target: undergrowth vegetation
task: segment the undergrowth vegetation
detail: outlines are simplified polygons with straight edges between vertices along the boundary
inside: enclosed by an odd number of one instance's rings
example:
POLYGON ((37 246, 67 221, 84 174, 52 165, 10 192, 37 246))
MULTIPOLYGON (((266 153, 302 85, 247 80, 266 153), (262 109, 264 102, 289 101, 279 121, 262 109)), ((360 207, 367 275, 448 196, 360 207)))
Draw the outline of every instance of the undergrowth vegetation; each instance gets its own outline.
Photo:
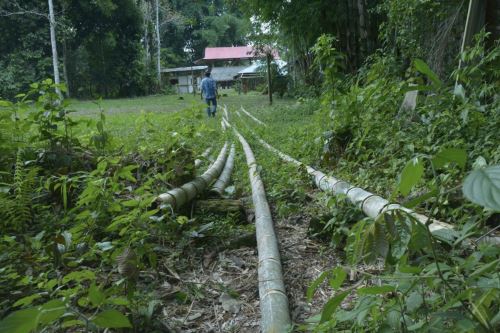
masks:
MULTIPOLYGON (((134 327, 137 332, 165 331, 161 320, 152 320, 161 303, 160 286, 168 278, 162 273, 185 265, 186 253, 195 252, 205 241, 214 246, 250 227, 233 225, 234 216, 219 216, 221 223, 214 225, 214 217, 196 218, 186 209, 173 214, 171 207, 160 205, 156 199, 159 194, 193 179, 197 172, 193 161, 210 145, 216 152, 224 139, 216 123, 201 120, 200 105, 165 116, 155 116, 145 111, 133 116, 127 127, 110 131, 112 121, 101 108, 96 118, 70 117, 71 105, 57 95, 56 88, 65 89, 47 80, 32 85, 29 92, 17 96, 14 102, 0 100, 0 231, 0 317, 4 318, 0 323, 0 332, 61 331, 97 331, 107 328, 134 327)), ((174 292, 172 300, 181 304, 195 296, 190 285, 174 292)))
MULTIPOLYGON (((318 288, 327 283, 334 292, 319 314, 293 328, 298 331, 329 332, 494 332, 500 330, 500 247, 491 243, 499 222, 500 106, 500 46, 485 50, 483 33, 462 56, 463 66, 444 81, 421 59, 414 59, 402 78, 399 63, 390 55, 375 53, 356 75, 343 75, 343 55, 335 47, 334 37, 322 36, 312 50, 323 81, 321 98, 315 97, 317 87, 292 101, 276 101, 274 107, 262 107, 262 96, 246 96, 246 108, 266 124, 261 125, 238 111, 243 98, 228 97, 230 122, 248 138, 254 150, 276 220, 308 225, 308 235, 323 244, 322 250, 340 253, 342 264, 321 273, 308 287, 305 297, 311 302, 318 288), (368 218, 344 196, 336 197, 315 191, 304 167, 285 164, 259 144, 254 133, 300 161, 428 216, 423 220, 403 210, 391 210, 374 219, 368 218)), ((188 270, 209 251, 226 246, 231 238, 253 234, 253 225, 237 225, 238 213, 218 214, 207 210, 196 216, 190 206, 176 213, 156 200, 159 194, 190 181, 199 173, 194 162, 209 145, 216 152, 224 141, 235 140, 230 131, 222 133, 217 120, 203 118, 203 106, 193 101, 192 107, 167 114, 134 110, 120 115, 106 112, 98 101, 91 116, 80 111, 73 113, 71 103, 60 98, 56 89, 65 90, 48 80, 31 85, 31 90, 12 101, 0 100, 0 318, 0 332, 61 331, 98 331, 106 329, 132 328, 138 332, 161 332, 167 330, 162 321, 153 319, 161 310, 163 286, 173 279, 181 280, 175 270, 188 270)), ((169 292, 170 302, 182 304, 205 297, 202 284, 180 281, 181 288, 169 292)), ((236 198, 248 194, 249 181, 242 155, 237 153, 232 192, 236 198)))
MULTIPOLYGON (((414 59, 404 78, 399 77, 390 56, 376 55, 354 76, 341 77, 339 65, 342 55, 334 47, 334 38, 322 36, 314 48, 317 64, 323 69, 324 91, 319 102, 315 97, 297 99, 295 104, 273 109, 251 109, 252 113, 267 124, 261 127, 249 118, 244 121, 264 139, 290 155, 344 180, 423 213, 430 218, 422 223, 403 211, 382 214, 377 220, 366 218, 344 198, 317 195, 315 216, 310 223, 311 235, 329 242, 334 249, 342 251, 345 264, 323 273, 309 287, 308 296, 311 300, 317 287, 327 281, 335 292, 320 314, 297 329, 319 332, 349 331, 364 332, 488 332, 500 330, 500 276, 498 272, 500 261, 500 248, 488 242, 488 231, 498 225, 500 206, 499 188, 500 140, 500 103, 498 88, 500 84, 500 45, 486 51, 483 34, 478 36, 476 44, 461 55, 464 66, 452 74, 448 81, 442 81, 422 60, 414 59), (435 219, 449 223, 454 229, 430 230, 429 225, 435 219), (418 93, 416 108, 403 103, 406 92, 418 93)), ((298 186, 290 181, 291 170, 282 167, 277 177, 281 179, 269 193, 289 193, 285 200, 278 200, 278 210, 296 209, 294 201, 305 202, 298 186)))

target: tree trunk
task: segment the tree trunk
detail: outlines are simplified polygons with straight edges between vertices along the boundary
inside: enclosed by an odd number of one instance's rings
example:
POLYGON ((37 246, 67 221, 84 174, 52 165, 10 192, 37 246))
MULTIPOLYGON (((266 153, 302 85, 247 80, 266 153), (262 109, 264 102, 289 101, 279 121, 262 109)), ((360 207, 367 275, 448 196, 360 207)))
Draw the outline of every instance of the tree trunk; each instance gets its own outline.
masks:
POLYGON ((70 90, 68 74, 67 63, 67 44, 66 39, 64 39, 63 44, 63 73, 64 79, 66 86, 67 92, 66 90, 66 95, 69 99, 70 95, 70 90))
MULTIPOLYGON (((485 6, 485 0, 470 0, 468 8, 466 22, 462 40, 461 48, 460 52, 463 53, 467 46, 469 46, 472 42, 474 34, 480 31, 480 30, 484 25, 485 12, 484 14, 485 6)), ((462 66, 462 58, 460 57, 458 68, 460 70, 462 66)), ((456 88, 458 84, 458 74, 455 83, 456 88)))
POLYGON ((495 42, 500 38, 500 1, 496 0, 486 0, 485 11, 486 12, 485 17, 485 27, 486 31, 491 33, 491 35, 487 42, 487 47, 489 48, 493 47, 495 42))
POLYGON ((147 68, 149 68, 150 61, 151 59, 150 55, 149 36, 149 24, 151 21, 151 9, 150 2, 148 1, 144 1, 142 8, 144 19, 144 33, 143 37, 144 39, 144 43, 145 57, 144 62, 147 68))
POLYGON ((267 73, 268 89, 269 103, 271 106, 273 101, 272 98, 272 86, 271 67, 271 57, 272 57, 271 53, 269 53, 266 55, 267 63, 267 73))
POLYGON ((160 33, 159 12, 159 0, 155 0, 156 13, 156 30, 157 50, 157 73, 158 87, 160 90, 162 85, 161 78, 161 65, 160 61, 161 57, 160 56, 161 48, 160 33))
POLYGON ((357 0, 357 6, 359 17, 359 39, 360 51, 360 55, 363 60, 368 54, 368 49, 367 45, 368 41, 368 37, 366 24, 365 11, 365 5, 364 0, 357 0))
MULTIPOLYGON (((54 81, 56 84, 60 84, 60 77, 58 65, 58 58, 56 41, 56 37, 55 26, 56 24, 54 15, 53 4, 52 0, 48 0, 49 11, 50 29, 51 44, 52 52, 53 67, 54 77, 54 81)), ((57 93, 61 96, 60 88, 56 88, 57 93)))

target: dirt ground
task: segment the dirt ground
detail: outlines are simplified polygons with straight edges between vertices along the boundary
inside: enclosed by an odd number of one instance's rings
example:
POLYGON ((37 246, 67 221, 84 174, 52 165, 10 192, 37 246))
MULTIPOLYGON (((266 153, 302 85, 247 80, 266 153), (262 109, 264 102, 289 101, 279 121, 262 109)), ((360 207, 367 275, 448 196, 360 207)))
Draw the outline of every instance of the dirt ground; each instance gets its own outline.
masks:
MULTIPOLYGON (((260 331, 259 323, 260 319, 258 291, 257 262, 257 250, 253 247, 243 247, 238 249, 224 250, 217 253, 205 253, 191 259, 191 269, 181 274, 169 272, 171 282, 164 285, 161 292, 164 303, 161 320, 170 332, 236 332, 247 333, 260 331), (191 294, 198 295, 181 305, 175 296, 178 292, 187 288, 191 290, 191 294)), ((326 283, 319 287, 311 304, 306 299, 306 290, 313 280, 322 272, 335 266, 339 261, 333 254, 322 250, 322 245, 308 237, 307 232, 309 217, 305 215, 297 215, 281 220, 274 218, 276 231, 279 241, 284 277, 288 295, 290 312, 293 323, 300 324, 310 317, 320 312, 321 308, 331 295, 331 291, 326 283)))

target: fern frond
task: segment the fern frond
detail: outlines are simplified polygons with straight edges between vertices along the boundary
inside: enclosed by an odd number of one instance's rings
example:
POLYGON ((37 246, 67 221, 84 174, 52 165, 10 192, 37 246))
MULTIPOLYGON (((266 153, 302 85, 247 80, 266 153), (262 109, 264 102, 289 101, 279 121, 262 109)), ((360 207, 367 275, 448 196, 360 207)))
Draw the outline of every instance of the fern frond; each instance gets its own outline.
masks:
POLYGON ((13 180, 13 195, 2 194, 0 197, 0 208, 1 206, 0 216, 4 227, 18 231, 22 230, 28 224, 32 221, 32 198, 36 183, 36 177, 38 170, 34 168, 27 170, 22 159, 22 151, 19 149, 17 156, 13 180))

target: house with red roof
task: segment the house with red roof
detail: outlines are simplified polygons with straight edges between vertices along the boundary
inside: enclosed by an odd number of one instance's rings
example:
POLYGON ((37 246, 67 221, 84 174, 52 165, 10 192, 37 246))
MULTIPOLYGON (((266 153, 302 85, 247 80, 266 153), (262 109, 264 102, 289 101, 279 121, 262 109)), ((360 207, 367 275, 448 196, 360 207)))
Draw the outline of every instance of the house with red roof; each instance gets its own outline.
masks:
MULTIPOLYGON (((218 82, 220 88, 227 88, 232 86, 240 76, 239 73, 252 65, 252 61, 265 57, 257 51, 251 46, 234 46, 230 47, 207 47, 203 58, 194 62, 197 66, 163 69, 162 72, 168 73, 170 83, 176 86, 178 93, 189 93, 199 91, 199 87, 204 71, 210 70, 212 78, 218 82)), ((274 59, 278 58, 277 52, 275 52, 274 59)))

